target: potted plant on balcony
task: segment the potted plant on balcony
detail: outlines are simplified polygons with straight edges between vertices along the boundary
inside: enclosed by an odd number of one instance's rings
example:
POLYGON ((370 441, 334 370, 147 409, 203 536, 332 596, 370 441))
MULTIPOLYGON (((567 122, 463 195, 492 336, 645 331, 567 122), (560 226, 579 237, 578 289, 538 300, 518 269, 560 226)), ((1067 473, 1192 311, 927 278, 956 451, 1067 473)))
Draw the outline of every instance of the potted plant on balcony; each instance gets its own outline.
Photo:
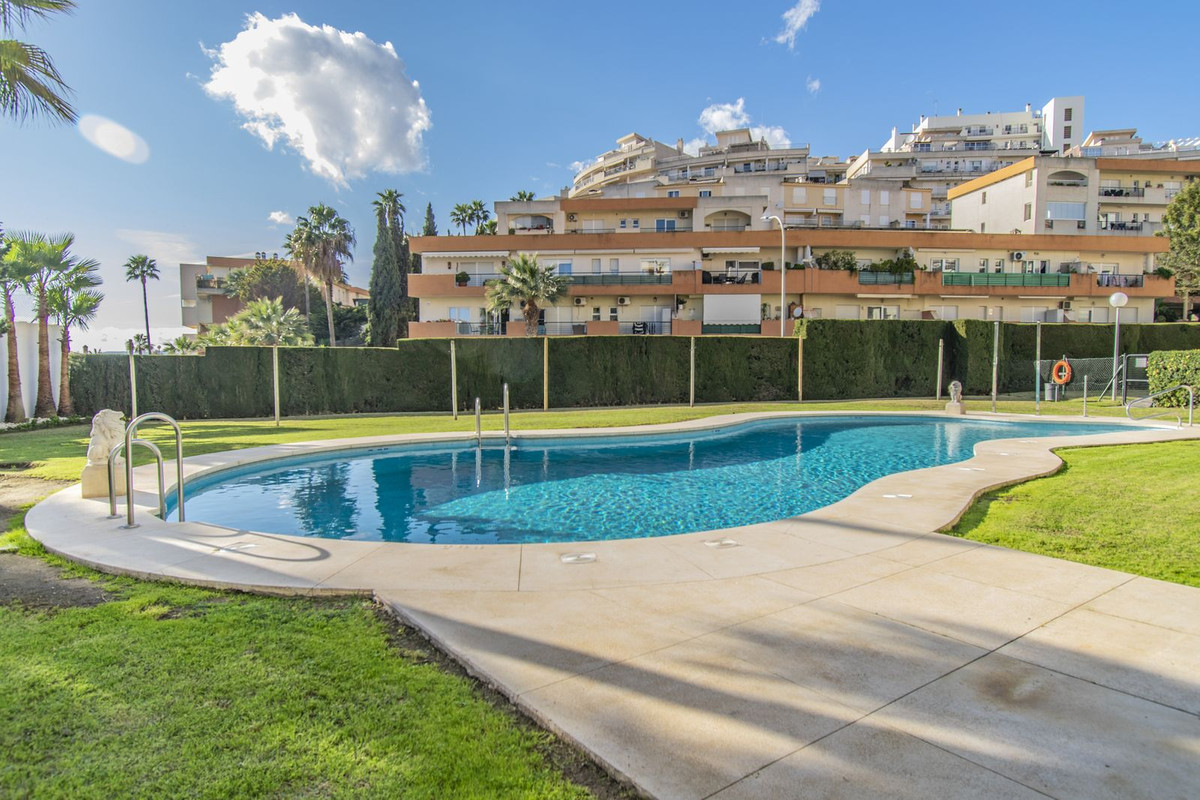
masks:
POLYGON ((458 271, 455 276, 455 282, 457 286, 461 287, 465 286, 469 283, 470 277, 469 273, 465 271, 458 271))
POLYGON ((761 270, 775 270, 775 262, 771 261, 766 261, 761 264, 761 270))

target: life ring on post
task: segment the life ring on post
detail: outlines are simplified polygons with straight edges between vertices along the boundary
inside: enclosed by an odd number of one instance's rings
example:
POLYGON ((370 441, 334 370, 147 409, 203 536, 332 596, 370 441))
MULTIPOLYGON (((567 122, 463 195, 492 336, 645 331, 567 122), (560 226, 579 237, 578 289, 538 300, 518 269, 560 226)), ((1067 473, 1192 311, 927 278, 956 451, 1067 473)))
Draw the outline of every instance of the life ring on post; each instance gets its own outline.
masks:
POLYGON ((1068 383, 1072 380, 1073 371, 1071 366, 1065 358, 1055 363, 1052 368, 1051 379, 1056 385, 1064 385, 1068 383))

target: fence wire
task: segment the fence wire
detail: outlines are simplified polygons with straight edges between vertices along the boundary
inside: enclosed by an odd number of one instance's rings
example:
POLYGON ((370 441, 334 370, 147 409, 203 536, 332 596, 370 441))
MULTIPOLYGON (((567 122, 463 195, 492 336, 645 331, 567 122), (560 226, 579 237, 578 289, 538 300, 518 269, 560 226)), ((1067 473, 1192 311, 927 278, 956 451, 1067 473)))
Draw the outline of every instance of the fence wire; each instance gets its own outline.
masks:
MULTIPOLYGON (((1072 373, 1071 378, 1066 384, 1058 384, 1053 381, 1054 366, 1062 359, 1046 359, 1036 362, 1037 370, 1041 377, 1043 403, 1084 398, 1086 393, 1087 400, 1113 398, 1114 364, 1112 357, 1086 358, 1068 358, 1072 373)), ((1118 401, 1123 403, 1149 394, 1145 354, 1128 354, 1121 357, 1117 362, 1115 395, 1118 401)))

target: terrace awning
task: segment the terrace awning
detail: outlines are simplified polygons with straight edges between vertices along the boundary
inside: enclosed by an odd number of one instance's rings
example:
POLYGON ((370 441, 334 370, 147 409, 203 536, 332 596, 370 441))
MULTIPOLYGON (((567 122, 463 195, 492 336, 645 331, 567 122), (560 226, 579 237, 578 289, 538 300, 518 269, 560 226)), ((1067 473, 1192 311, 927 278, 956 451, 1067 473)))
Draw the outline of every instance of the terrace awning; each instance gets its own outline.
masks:
POLYGON ((760 252, 761 248, 756 246, 732 246, 730 247, 703 247, 702 252, 706 254, 721 254, 744 253, 752 253, 756 254, 760 252))
POLYGON ((428 252, 421 254, 425 258, 507 258, 510 252, 506 250, 504 251, 450 251, 428 252))

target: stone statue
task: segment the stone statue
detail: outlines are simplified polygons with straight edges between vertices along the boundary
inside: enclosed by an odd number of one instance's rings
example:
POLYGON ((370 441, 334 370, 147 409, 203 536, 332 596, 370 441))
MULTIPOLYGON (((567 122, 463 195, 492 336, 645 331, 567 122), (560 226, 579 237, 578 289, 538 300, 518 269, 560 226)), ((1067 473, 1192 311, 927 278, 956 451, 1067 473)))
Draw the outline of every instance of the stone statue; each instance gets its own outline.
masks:
POLYGON ((946 412, 950 414, 961 415, 965 415, 965 406, 962 399, 962 384, 956 380, 950 383, 948 388, 949 390, 950 400, 945 407, 946 412))
MULTIPOLYGON (((124 440, 125 429, 124 418, 121 412, 109 409, 104 409, 94 414, 87 454, 87 464, 81 473, 81 493, 84 498, 101 497, 108 497, 108 457, 113 447, 124 440)), ((118 458, 114 463, 114 487, 118 495, 125 495, 125 458, 118 458)))

